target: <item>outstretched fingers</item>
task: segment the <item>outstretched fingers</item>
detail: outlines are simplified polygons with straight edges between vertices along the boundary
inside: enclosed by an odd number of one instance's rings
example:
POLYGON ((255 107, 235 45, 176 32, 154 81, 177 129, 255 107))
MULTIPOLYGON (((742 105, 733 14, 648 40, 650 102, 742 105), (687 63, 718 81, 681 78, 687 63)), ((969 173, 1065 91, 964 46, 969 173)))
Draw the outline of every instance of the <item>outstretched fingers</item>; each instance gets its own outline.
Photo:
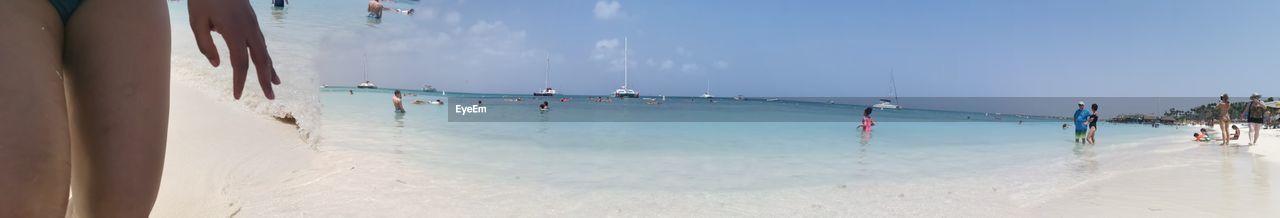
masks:
POLYGON ((256 67, 256 72, 258 77, 258 81, 266 98, 270 99, 274 99, 273 84, 280 84, 280 80, 276 74, 267 47, 266 49, 265 41, 261 33, 259 32, 252 35, 253 39, 248 40, 248 47, 253 63, 256 67))
POLYGON ((233 97, 238 100, 242 95, 247 75, 248 63, 249 65, 247 44, 244 40, 234 36, 234 34, 230 34, 224 33, 223 35, 227 45, 233 70, 233 97))
POLYGON ((219 56, 216 47, 212 41, 211 34, 212 25, 207 16, 191 16, 189 20, 194 34, 198 49, 207 59, 212 66, 216 67, 220 65, 219 56))

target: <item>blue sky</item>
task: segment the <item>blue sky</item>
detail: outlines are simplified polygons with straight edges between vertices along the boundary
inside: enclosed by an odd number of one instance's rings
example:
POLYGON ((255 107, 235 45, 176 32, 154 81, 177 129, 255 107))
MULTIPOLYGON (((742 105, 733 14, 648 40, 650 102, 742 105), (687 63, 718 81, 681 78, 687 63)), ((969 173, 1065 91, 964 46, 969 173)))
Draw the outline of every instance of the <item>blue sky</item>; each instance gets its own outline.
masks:
MULTIPOLYGON (((893 70, 902 96, 1154 96, 1212 96, 1228 91, 1240 97, 1256 91, 1271 96, 1278 92, 1275 73, 1280 69, 1280 1, 892 1, 691 1, 669 0, 641 1, 436 1, 426 0, 410 6, 420 10, 413 18, 390 17, 377 28, 359 30, 362 37, 373 38, 366 46, 392 46, 398 48, 370 55, 375 82, 391 87, 417 87, 427 82, 443 89, 468 92, 529 93, 541 87, 547 56, 552 59, 552 86, 567 94, 607 94, 621 84, 621 40, 630 38, 631 87, 646 95, 699 95, 709 78, 717 96, 881 96, 887 94, 889 72, 893 70)), ((321 81, 331 84, 355 84, 359 76, 326 74, 321 81)))

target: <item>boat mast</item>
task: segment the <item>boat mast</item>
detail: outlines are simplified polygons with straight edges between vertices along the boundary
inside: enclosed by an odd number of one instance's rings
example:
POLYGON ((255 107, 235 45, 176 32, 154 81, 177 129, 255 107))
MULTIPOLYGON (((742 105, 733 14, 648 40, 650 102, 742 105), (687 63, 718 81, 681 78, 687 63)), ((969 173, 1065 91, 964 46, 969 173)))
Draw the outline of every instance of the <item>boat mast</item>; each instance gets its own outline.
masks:
POLYGON ((706 83, 706 89, 704 93, 709 94, 710 86, 710 77, 708 77, 706 83))
POLYGON ((894 78, 894 71, 895 70, 891 69, 891 94, 894 99, 895 102, 898 102, 898 104, 901 104, 901 102, 899 102, 896 90, 896 82, 894 78))
POLYGON ((547 62, 547 66, 546 75, 544 81, 544 85, 546 88, 550 88, 549 83, 550 62, 549 56, 548 56, 546 60, 547 62))
POLYGON ((629 53, 628 40, 625 36, 624 39, 624 82, 623 89, 627 89, 628 85, 628 57, 629 53))
POLYGON ((368 82, 367 75, 368 70, 367 57, 367 51, 364 50, 362 46, 362 55, 364 59, 363 79, 366 81, 364 82, 368 82))

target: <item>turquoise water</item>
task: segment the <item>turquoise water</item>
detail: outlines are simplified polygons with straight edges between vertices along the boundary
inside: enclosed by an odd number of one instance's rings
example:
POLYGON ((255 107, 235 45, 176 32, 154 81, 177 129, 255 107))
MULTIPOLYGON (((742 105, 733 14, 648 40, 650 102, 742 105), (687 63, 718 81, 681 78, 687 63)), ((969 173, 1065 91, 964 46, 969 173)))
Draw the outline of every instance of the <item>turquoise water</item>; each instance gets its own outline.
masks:
MULTIPOLYGON (((691 207, 709 207, 700 197, 714 198, 723 212, 725 203, 746 207, 788 209, 811 207, 806 198, 851 203, 840 208, 850 211, 873 211, 859 215, 902 215, 931 216, 1006 212, 1052 200, 1091 183, 1144 170, 1219 164, 1222 156, 1251 156, 1243 152, 1228 153, 1186 142, 1190 137, 1187 128, 1101 124, 1098 145, 1084 146, 1071 142, 1073 131, 1062 129, 1059 121, 1014 116, 927 110, 876 111, 873 115, 880 122, 869 135, 856 128, 862 106, 813 103, 722 100, 716 103, 672 97, 660 105, 649 105, 638 99, 597 104, 579 96, 568 103, 552 102, 552 110, 542 114, 534 106, 542 100, 522 95, 528 101, 510 102, 502 95, 455 93, 426 93, 406 97, 407 114, 393 114, 388 90, 378 90, 318 89, 320 71, 360 72, 361 68, 349 66, 360 53, 335 49, 332 45, 361 44, 342 40, 355 39, 366 31, 393 31, 413 23, 414 19, 369 20, 363 17, 364 1, 321 0, 296 2, 285 9, 274 9, 264 2, 253 5, 270 44, 275 62, 284 82, 277 101, 261 101, 249 87, 242 102, 261 112, 286 111, 299 118, 302 130, 316 140, 314 147, 323 152, 356 152, 402 164, 439 181, 464 181, 441 188, 415 184, 400 192, 362 193, 358 196, 324 195, 321 199, 405 199, 407 195, 436 197, 422 207, 503 214, 561 215, 554 211, 574 211, 602 199, 586 193, 634 193, 611 200, 645 210, 680 207, 655 202, 687 203, 691 207), (459 97, 482 97, 490 108, 487 122, 449 122, 455 101, 448 106, 407 104, 415 100, 448 100, 459 97), (539 213, 524 205, 544 206, 539 213), (857 190, 852 195, 830 190, 857 190), (664 121, 660 122, 597 122, 602 121, 664 121)), ((210 71, 188 36, 185 2, 170 3, 174 30, 174 76, 229 99, 229 66, 210 71)), ((1248 161, 1225 169, 1243 168, 1232 172, 1252 172, 1248 161)), ((409 1, 391 5, 410 8, 417 2, 409 1)), ((374 175, 379 178, 400 178, 404 175, 374 175)), ((287 203, 281 211, 300 210, 287 203)), ((1074 110, 1069 102, 1061 117, 1074 110)), ((373 78, 383 82, 397 78, 373 78)))
MULTIPOLYGON (((874 112, 883 119, 868 136, 856 128, 862 107, 839 105, 807 105, 783 102, 762 102, 726 107, 710 104, 689 104, 680 110, 701 106, 700 113, 730 113, 742 116, 767 117, 801 116, 826 119, 834 122, 449 122, 447 114, 453 112, 452 105, 407 105, 407 114, 392 113, 388 91, 357 90, 353 96, 345 89, 324 89, 321 98, 325 105, 325 144, 351 145, 360 150, 404 155, 420 166, 445 169, 485 181, 518 176, 525 185, 591 190, 606 189, 668 191, 722 191, 774 189, 849 184, 868 184, 920 180, 996 177, 1015 180, 1085 180, 1078 168, 1081 153, 1094 149, 1147 151, 1132 143, 1175 135, 1179 130, 1138 125, 1101 124, 1100 145, 1078 146, 1072 142, 1072 131, 1061 129, 1061 122, 958 122, 965 113, 907 110, 874 112), (818 113, 780 108, 827 108, 818 113)), ((534 107, 540 100, 525 100, 524 117, 573 116, 578 106, 591 108, 597 113, 618 113, 622 116, 658 117, 677 109, 643 106, 610 108, 576 98, 574 103, 553 103, 553 110, 542 114, 534 107)), ((405 101, 447 99, 435 92, 406 97, 405 101)), ((485 102, 512 103, 494 97, 485 102)), ((501 111, 504 107, 493 107, 488 112, 501 111)))

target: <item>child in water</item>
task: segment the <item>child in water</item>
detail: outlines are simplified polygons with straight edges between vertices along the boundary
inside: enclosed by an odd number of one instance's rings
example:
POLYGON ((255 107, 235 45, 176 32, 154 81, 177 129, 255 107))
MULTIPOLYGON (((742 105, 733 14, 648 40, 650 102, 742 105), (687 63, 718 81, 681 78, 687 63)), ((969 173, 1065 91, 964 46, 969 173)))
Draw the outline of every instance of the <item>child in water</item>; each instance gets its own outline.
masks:
MULTIPOLYGON (((5 77, 0 84, 6 90, 0 99, 6 106, 0 107, 0 139, 0 187, 0 217, 61 217, 69 215, 95 217, 145 217, 149 215, 158 193, 164 161, 169 119, 171 34, 168 2, 148 0, 93 1, 71 0, 29 1, 6 1, 0 9, 0 65, 5 77), (74 189, 75 197, 68 195, 74 189)), ((214 67, 222 63, 210 33, 219 32, 227 45, 233 80, 233 95, 237 100, 242 95, 251 62, 255 67, 258 82, 266 99, 274 99, 273 84, 280 84, 254 12, 248 0, 188 0, 189 21, 198 49, 214 67)))
POLYGON ((862 124, 859 125, 858 128, 863 130, 867 132, 871 132, 871 127, 875 125, 875 121, 874 120, 870 115, 872 113, 873 109, 869 107, 864 109, 862 124))

